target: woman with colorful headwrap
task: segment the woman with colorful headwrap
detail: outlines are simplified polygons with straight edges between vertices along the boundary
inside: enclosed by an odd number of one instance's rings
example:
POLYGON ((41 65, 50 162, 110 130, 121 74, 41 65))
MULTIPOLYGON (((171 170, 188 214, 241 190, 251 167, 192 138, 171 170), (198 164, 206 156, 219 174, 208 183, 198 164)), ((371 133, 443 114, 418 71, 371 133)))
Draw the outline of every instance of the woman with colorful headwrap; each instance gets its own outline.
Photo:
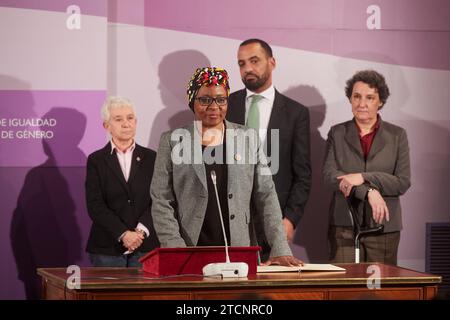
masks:
POLYGON ((164 133, 161 138, 154 169, 154 173, 150 191, 152 199, 152 216, 156 232, 162 247, 211 246, 223 246, 225 242, 221 225, 223 223, 228 244, 232 246, 248 246, 256 244, 253 229, 253 219, 259 219, 263 222, 266 235, 272 247, 270 258, 265 264, 298 265, 302 262, 293 257, 283 229, 281 212, 271 175, 260 152, 257 134, 253 130, 225 120, 230 89, 228 75, 225 69, 213 67, 197 68, 189 83, 187 91, 189 106, 194 111, 195 121, 185 127, 164 133), (222 216, 221 222, 212 176, 215 177, 222 216))

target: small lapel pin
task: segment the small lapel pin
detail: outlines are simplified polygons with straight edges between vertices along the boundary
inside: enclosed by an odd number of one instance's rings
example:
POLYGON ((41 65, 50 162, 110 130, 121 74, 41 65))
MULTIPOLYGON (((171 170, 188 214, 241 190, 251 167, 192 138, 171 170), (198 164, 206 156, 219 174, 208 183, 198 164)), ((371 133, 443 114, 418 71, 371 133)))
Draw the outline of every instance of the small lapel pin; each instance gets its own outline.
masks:
POLYGON ((138 156, 136 159, 138 162, 142 159, 138 156))
POLYGON ((241 156, 238 154, 236 154, 234 158, 235 158, 236 161, 240 161, 241 160, 241 156))

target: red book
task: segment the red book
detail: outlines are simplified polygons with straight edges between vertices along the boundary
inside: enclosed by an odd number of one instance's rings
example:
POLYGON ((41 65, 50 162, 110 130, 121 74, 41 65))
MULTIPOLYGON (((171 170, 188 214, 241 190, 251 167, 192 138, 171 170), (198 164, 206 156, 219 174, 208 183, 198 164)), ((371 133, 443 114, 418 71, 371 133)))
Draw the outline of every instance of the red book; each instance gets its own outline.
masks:
MULTIPOLYGON (((143 266, 143 271, 160 276, 164 276, 190 274, 203 274, 202 270, 204 266, 210 263, 222 262, 226 262, 225 246, 203 246, 201 247, 165 248, 157 248, 145 255, 139 260, 143 266)), ((254 275, 257 271, 258 257, 257 253, 261 248, 258 246, 252 246, 248 247, 228 247, 230 262, 245 262, 249 265, 248 275, 254 275)))

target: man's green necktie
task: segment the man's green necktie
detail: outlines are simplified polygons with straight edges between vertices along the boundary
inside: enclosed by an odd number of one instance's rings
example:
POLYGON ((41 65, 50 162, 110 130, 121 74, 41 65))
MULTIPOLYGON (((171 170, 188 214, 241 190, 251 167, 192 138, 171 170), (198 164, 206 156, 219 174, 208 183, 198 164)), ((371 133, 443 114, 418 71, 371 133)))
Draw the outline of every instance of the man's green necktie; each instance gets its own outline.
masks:
POLYGON ((260 120, 260 116, 258 104, 262 99, 263 97, 260 95, 252 95, 252 100, 249 109, 248 114, 247 121, 246 125, 251 128, 253 128, 257 130, 259 130, 260 120))

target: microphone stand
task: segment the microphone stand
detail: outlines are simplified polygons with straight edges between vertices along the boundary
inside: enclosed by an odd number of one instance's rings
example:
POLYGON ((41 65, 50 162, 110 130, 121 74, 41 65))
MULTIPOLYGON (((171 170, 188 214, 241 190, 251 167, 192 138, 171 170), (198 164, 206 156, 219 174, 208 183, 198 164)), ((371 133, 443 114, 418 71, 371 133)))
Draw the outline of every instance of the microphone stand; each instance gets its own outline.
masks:
POLYGON ((230 260, 228 250, 228 245, 227 238, 224 225, 222 212, 220 203, 219 198, 216 180, 216 174, 214 170, 212 170, 211 173, 211 178, 214 186, 215 194, 219 212, 221 225, 224 239, 225 245, 226 259, 226 263, 230 263, 230 260))
POLYGON ((219 275, 224 278, 247 277, 248 273, 248 264, 244 262, 237 262, 231 263, 230 260, 228 250, 228 243, 225 229, 223 219, 217 187, 216 174, 213 169, 211 172, 211 178, 214 186, 215 192, 220 218, 222 230, 224 238, 225 245, 226 261, 225 263, 210 263, 203 267, 202 271, 204 276, 215 276, 219 275))

